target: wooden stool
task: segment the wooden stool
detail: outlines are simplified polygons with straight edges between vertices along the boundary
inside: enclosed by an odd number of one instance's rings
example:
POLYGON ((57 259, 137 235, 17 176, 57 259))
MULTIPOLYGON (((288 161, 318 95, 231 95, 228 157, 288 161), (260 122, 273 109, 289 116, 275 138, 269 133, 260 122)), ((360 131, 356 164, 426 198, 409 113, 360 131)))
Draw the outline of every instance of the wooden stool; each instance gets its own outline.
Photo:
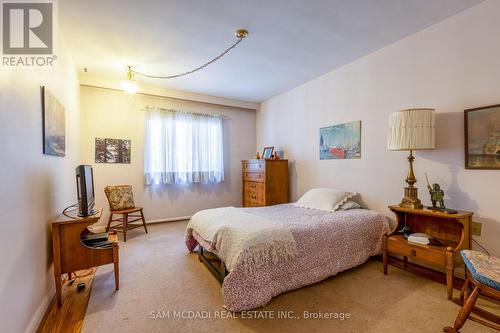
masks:
POLYGON ((453 327, 447 326, 442 330, 447 333, 458 333, 468 319, 472 320, 497 330, 500 330, 500 317, 475 306, 477 299, 480 294, 484 295, 496 301, 500 301, 500 259, 476 251, 464 250, 460 252, 465 262, 467 276, 462 289, 459 301, 462 307, 456 319, 453 327), (471 312, 473 312, 489 320, 487 321, 471 316, 471 312), (469 287, 474 286, 471 294, 469 287))
POLYGON ((125 243, 127 239, 127 231, 143 226, 146 233, 148 233, 142 207, 135 207, 133 198, 132 187, 129 185, 120 185, 116 186, 107 186, 104 190, 110 206, 110 214, 107 226, 105 231, 113 230, 119 232, 123 232, 125 243), (114 215, 120 215, 120 218, 113 219, 114 215), (142 223, 133 223, 138 221, 142 221, 142 223), (140 213, 135 215, 132 213, 140 213))

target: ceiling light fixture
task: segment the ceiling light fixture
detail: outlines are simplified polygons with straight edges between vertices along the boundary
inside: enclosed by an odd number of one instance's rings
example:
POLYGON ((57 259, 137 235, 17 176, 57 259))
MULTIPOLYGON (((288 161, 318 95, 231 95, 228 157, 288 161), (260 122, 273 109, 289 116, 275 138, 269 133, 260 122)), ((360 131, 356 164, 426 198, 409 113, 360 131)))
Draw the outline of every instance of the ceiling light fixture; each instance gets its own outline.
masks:
POLYGON ((131 67, 132 66, 128 66, 127 75, 127 79, 122 81, 121 84, 122 89, 127 92, 127 93, 132 94, 136 93, 139 89, 137 83, 134 79, 134 73, 131 67))
POLYGON ((125 91, 133 93, 137 92, 138 88, 137 84, 133 79, 134 75, 138 75, 149 78, 160 79, 170 79, 182 77, 196 72, 201 70, 220 59, 230 51, 236 47, 242 40, 248 36, 248 31, 244 29, 238 29, 234 34, 237 39, 237 41, 221 53, 221 54, 200 66, 188 71, 177 74, 165 76, 161 76, 146 74, 132 69, 132 66, 128 66, 127 75, 127 80, 122 82, 122 87, 125 91))

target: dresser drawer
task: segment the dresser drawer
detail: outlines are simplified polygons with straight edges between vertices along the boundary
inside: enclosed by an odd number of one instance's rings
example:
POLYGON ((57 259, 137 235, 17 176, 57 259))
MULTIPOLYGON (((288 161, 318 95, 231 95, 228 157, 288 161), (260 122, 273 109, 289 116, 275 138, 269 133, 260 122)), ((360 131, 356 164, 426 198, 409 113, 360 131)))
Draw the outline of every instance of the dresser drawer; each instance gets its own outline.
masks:
POLYGON ((264 203, 264 198, 262 194, 255 194, 249 193, 249 199, 250 201, 260 205, 263 205, 264 203))
POLYGON ((260 172, 253 172, 243 171, 243 180, 246 180, 258 182, 263 182, 265 178, 264 175, 264 173, 260 172))
POLYGON ((256 207, 265 205, 265 186, 263 182, 251 181, 245 180, 243 183, 243 191, 244 207, 256 207))
POLYGON ((244 207, 256 207, 265 206, 265 202, 264 197, 258 194, 245 193, 244 196, 244 204, 243 202, 244 207))
POLYGON ((264 191, 264 184, 260 182, 249 181, 245 181, 244 184, 244 189, 245 193, 260 194, 262 194, 264 191))
POLYGON ((445 266, 445 253, 440 251, 430 249, 425 246, 410 244, 405 240, 403 240, 399 237, 394 238, 390 237, 387 240, 387 252, 393 253, 424 261, 431 264, 435 264, 441 266, 445 266))
POLYGON ((258 172, 262 171, 263 173, 265 169, 265 167, 264 160, 260 161, 256 160, 258 161, 244 161, 243 164, 243 171, 258 172))

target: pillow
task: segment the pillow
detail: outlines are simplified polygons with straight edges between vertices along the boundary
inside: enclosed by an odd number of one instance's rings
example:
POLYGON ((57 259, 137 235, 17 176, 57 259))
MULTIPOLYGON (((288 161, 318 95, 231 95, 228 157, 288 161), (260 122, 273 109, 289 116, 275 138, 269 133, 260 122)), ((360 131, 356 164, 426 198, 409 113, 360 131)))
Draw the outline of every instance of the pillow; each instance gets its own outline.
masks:
POLYGON ((316 188, 310 190, 303 195, 293 206, 305 208, 316 209, 326 211, 333 211, 337 210, 340 205, 344 204, 347 200, 356 195, 356 192, 349 192, 341 190, 332 189, 326 188, 316 188))
POLYGON ((104 190, 110 206, 110 209, 114 211, 117 210, 122 210, 136 207, 135 206, 132 189, 131 185, 120 185, 116 186, 107 186, 104 190))
POLYGON ((348 200, 343 204, 339 206, 337 210, 341 210, 358 209, 363 209, 363 207, 359 204, 357 202, 350 200, 348 200))

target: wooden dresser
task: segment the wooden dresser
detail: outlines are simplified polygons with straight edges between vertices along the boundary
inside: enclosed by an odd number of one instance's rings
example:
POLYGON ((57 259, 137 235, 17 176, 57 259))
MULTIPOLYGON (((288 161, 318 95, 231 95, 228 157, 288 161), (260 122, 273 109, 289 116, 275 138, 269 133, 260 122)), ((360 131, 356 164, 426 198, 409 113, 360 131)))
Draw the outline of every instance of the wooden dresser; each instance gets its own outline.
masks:
POLYGON ((289 202, 288 185, 289 181, 288 168, 288 160, 280 159, 281 160, 263 159, 242 160, 243 199, 243 207, 250 207, 267 206, 281 204, 289 202))
POLYGON ((471 232, 472 212, 459 211, 455 214, 447 214, 442 212, 430 210, 426 208, 422 209, 415 209, 403 208, 395 205, 388 208, 396 214, 398 226, 393 229, 389 235, 384 235, 384 248, 383 257, 384 273, 387 274, 388 254, 391 253, 403 256, 404 264, 406 268, 408 258, 421 261, 428 264, 441 267, 446 271, 447 293, 448 300, 452 298, 452 294, 454 270, 461 261, 460 250, 471 248, 471 232), (440 245, 421 245, 408 242, 398 231, 406 225, 412 229, 412 233, 425 233, 439 241, 440 245))

